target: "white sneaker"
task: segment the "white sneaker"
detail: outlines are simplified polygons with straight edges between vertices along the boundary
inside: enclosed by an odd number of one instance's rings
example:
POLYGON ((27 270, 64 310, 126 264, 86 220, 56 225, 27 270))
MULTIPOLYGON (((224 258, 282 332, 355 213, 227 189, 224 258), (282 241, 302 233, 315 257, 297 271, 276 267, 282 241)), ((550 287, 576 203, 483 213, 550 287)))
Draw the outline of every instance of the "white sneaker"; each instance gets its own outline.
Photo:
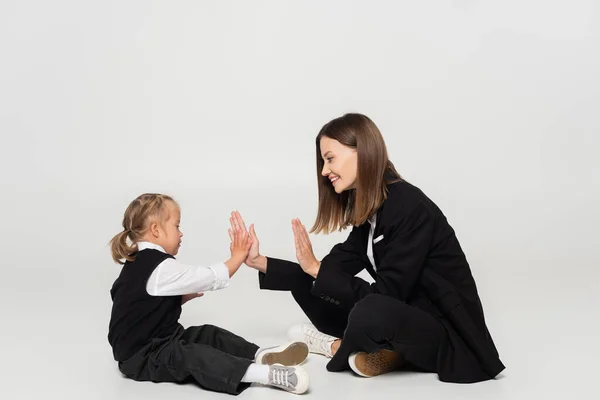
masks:
POLYGON ((305 369, 300 366, 285 367, 279 364, 269 366, 269 379, 267 385, 285 390, 295 394, 301 394, 307 391, 309 386, 309 376, 305 369))
POLYGON ((289 366, 298 365, 305 361, 309 352, 308 346, 304 342, 298 341, 290 344, 261 349, 256 356, 256 362, 259 364, 264 364, 269 365, 280 364, 284 366, 289 366))
POLYGON ((298 324, 289 328, 288 333, 289 339, 296 341, 301 341, 307 344, 308 348, 311 353, 321 354, 331 358, 332 354, 331 346, 337 338, 323 333, 317 330, 315 326, 311 324, 298 324))

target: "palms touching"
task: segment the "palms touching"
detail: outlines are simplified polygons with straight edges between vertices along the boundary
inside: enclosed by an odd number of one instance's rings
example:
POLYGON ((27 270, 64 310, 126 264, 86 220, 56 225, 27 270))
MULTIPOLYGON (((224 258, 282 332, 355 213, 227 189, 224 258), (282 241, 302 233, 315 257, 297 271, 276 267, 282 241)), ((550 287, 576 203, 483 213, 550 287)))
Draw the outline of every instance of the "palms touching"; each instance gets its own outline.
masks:
MULTIPOLYGON (((296 255, 298 262, 304 271, 311 276, 316 277, 320 267, 320 263, 315 256, 312 247, 308 233, 305 227, 298 218, 292 221, 292 226, 296 251, 296 255)), ((259 247, 259 241, 254 228, 254 224, 251 223, 249 233, 252 243, 245 264, 251 267, 266 272, 266 258, 260 254, 259 247)), ((230 239, 233 241, 235 231, 248 232, 247 228, 241 215, 238 211, 232 211, 230 219, 230 223, 231 227, 228 231, 230 239)))
MULTIPOLYGON (((252 243, 247 257, 244 263, 249 266, 255 268, 258 263, 261 256, 259 250, 259 242, 254 228, 254 224, 251 224, 249 233, 252 243)), ((231 212, 230 223, 231 227, 228 231, 230 239, 233 243, 234 232, 237 231, 248 232, 248 231, 240 213, 237 211, 231 212)))

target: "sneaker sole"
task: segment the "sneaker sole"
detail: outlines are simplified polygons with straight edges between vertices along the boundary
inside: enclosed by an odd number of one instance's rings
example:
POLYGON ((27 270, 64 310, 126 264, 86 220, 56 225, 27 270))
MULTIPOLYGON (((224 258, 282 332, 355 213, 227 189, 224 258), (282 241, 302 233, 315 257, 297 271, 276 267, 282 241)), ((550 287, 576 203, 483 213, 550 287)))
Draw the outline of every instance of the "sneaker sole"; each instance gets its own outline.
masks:
POLYGON ((293 366, 301 364, 307 358, 309 353, 308 346, 302 342, 295 342, 282 349, 277 348, 270 352, 264 354, 261 360, 261 364, 271 365, 278 364, 285 366, 293 366))
POLYGON ((362 352, 350 355, 348 360, 351 368, 358 375, 369 378, 373 377, 394 371, 402 364, 402 359, 399 354, 388 350, 381 350, 377 353, 369 354, 362 352))

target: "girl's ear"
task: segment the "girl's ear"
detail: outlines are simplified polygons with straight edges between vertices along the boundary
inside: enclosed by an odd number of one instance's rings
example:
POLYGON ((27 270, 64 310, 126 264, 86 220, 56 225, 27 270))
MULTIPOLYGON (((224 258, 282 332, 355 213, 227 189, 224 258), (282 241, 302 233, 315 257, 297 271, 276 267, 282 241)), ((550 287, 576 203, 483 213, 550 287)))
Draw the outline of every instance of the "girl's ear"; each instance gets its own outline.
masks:
POLYGON ((156 238, 158 238, 160 235, 160 231, 157 223, 156 222, 152 222, 149 228, 149 230, 152 236, 156 238))

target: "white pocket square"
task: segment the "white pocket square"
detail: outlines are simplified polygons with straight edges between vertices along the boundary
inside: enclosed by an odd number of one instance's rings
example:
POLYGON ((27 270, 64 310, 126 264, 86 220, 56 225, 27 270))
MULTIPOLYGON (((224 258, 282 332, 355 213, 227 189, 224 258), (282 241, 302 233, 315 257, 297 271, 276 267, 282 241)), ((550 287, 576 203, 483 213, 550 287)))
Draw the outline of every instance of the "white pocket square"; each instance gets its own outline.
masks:
POLYGON ((374 239, 373 242, 375 244, 382 240, 384 237, 385 236, 381 235, 380 236, 374 239))

